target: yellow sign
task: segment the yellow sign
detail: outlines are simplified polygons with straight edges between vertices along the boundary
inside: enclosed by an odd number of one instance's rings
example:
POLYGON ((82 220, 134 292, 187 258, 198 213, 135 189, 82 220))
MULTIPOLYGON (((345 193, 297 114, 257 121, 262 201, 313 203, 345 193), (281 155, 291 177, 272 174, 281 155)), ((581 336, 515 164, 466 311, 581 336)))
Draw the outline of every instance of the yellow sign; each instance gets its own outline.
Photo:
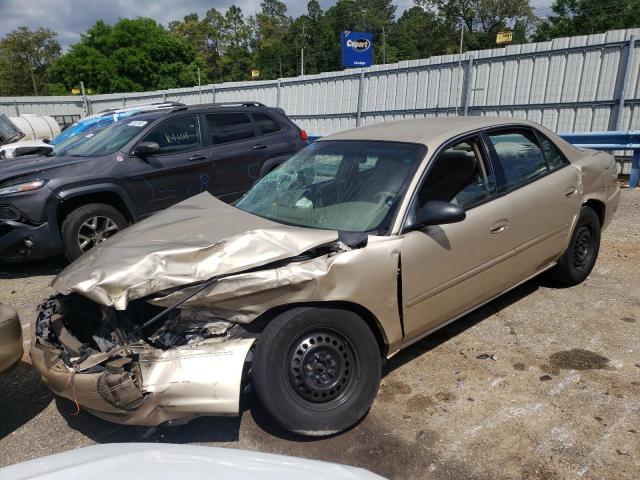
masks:
POLYGON ((71 92, 73 95, 77 95, 81 93, 81 90, 78 88, 72 88, 71 92))
POLYGON ((261 75, 260 74, 259 70, 255 69, 253 70, 251 70, 251 77, 253 78, 257 78, 261 75))
POLYGON ((509 31, 505 31, 501 32, 498 32, 496 38, 496 42, 497 44, 508 43, 512 41, 513 39, 513 32, 509 31))

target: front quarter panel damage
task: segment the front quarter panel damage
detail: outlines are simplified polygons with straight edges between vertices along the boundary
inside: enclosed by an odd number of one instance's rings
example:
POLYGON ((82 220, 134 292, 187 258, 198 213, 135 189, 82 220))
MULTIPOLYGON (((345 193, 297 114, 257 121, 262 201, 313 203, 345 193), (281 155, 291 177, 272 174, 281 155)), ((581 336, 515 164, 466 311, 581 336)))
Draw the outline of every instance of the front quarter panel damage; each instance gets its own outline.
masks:
POLYGON ((69 353, 67 337, 58 338, 56 332, 63 331, 57 323, 64 322, 64 309, 59 306, 61 300, 49 300, 41 310, 38 320, 37 336, 32 346, 31 355, 33 365, 43 380, 55 393, 76 403, 97 416, 117 423, 152 426, 175 421, 183 422, 202 415, 238 415, 243 369, 254 338, 224 339, 216 336, 171 348, 160 349, 139 341, 104 352, 98 352, 76 339, 74 344, 81 343, 84 354, 69 353))

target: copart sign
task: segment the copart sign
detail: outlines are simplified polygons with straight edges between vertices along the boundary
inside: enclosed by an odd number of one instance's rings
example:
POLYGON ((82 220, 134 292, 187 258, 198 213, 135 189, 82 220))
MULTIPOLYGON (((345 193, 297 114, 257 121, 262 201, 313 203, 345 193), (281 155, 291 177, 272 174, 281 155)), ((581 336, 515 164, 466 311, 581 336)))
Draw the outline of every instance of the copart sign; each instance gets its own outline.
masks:
POLYGON ((345 31, 341 33, 342 59, 342 63, 344 67, 349 68, 367 67, 372 64, 373 52, 373 40, 372 33, 368 32, 359 32, 345 31))

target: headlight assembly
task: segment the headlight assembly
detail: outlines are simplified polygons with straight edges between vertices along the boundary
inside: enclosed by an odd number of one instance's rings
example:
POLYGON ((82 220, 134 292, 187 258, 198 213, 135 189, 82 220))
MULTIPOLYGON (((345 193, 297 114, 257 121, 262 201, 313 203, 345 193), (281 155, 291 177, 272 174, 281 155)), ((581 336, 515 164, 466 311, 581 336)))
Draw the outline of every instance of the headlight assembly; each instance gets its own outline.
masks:
POLYGON ((36 180, 34 181, 22 183, 0 188, 0 195, 4 195, 18 193, 26 192, 36 190, 42 187, 46 184, 46 180, 36 180))

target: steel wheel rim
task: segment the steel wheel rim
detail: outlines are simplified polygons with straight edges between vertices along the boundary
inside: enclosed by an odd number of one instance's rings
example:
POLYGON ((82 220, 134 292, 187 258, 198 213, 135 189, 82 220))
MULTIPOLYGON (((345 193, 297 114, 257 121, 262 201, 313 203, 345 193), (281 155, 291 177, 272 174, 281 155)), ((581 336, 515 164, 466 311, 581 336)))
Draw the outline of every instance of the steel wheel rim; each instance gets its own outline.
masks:
POLYGON ((105 241, 119 231, 119 228, 116 222, 111 218, 104 216, 93 216, 86 220, 79 228, 77 236, 77 242, 78 246, 82 252, 85 252, 97 245, 105 241))
POLYGON ((349 396, 357 366, 353 348, 343 336, 336 332, 323 330, 307 333, 300 337, 294 342, 288 356, 289 385, 291 389, 299 399, 314 404, 318 407, 331 407, 341 403, 349 396))
POLYGON ((573 250, 573 263, 576 270, 583 271, 589 268, 594 256, 595 244, 595 236, 592 228, 586 225, 581 225, 576 232, 573 250))

